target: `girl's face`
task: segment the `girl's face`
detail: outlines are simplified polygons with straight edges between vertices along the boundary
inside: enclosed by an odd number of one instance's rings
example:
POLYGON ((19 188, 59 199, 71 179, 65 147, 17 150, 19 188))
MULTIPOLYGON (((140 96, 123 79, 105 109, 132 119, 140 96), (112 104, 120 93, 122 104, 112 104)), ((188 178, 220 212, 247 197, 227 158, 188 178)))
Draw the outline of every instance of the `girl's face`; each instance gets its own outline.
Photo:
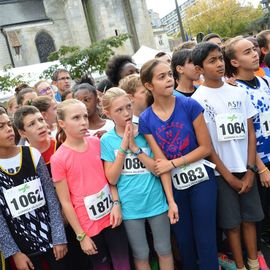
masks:
POLYGON ((82 138, 86 135, 88 127, 88 116, 86 107, 83 103, 81 104, 70 104, 67 109, 66 107, 64 112, 65 116, 64 120, 58 120, 59 124, 59 125, 64 131, 68 139, 68 137, 78 139, 82 138))
POLYGON ((234 67, 243 69, 247 71, 257 71, 259 68, 259 57, 256 49, 252 42, 249 41, 245 39, 239 41, 234 45, 235 55, 235 59, 231 59, 231 63, 234 67))
POLYGON ((78 90, 75 94, 74 97, 84 103, 87 109, 88 115, 88 117, 90 117, 94 115, 97 111, 97 98, 94 93, 90 92, 86 89, 80 89, 82 90, 78 90))
POLYGON ((7 114, 1 114, 0 117, 0 147, 2 147, 6 148, 11 147, 15 145, 15 135, 14 130, 12 126, 12 124, 7 114))
POLYGON ((46 122, 50 125, 51 125, 55 123, 56 123, 57 115, 57 104, 55 100, 52 100, 51 104, 48 110, 47 111, 42 113, 43 116, 46 122))
POLYGON ((172 73, 170 66, 164 63, 160 63, 155 67, 153 71, 153 75, 151 83, 147 83, 145 84, 146 88, 150 90, 153 94, 155 96, 171 96, 173 92, 174 86, 174 81, 172 73))
POLYGON ((46 82, 41 82, 38 86, 37 88, 38 96, 45 96, 43 95, 50 96, 52 98, 54 98, 54 92, 50 84, 46 82))
MULTIPOLYGON (((184 65, 185 66, 179 66, 179 71, 180 75, 184 75, 187 79, 194 81, 195 81, 199 80, 200 76, 200 74, 195 68, 194 63, 189 60, 187 60, 184 65)), ((180 79, 181 81, 181 76, 180 79)))
POLYGON ((112 100, 110 108, 107 114, 114 122, 116 126, 120 127, 125 128, 127 122, 131 121, 132 119, 133 112, 132 108, 132 104, 130 98, 127 96, 121 96, 112 100))

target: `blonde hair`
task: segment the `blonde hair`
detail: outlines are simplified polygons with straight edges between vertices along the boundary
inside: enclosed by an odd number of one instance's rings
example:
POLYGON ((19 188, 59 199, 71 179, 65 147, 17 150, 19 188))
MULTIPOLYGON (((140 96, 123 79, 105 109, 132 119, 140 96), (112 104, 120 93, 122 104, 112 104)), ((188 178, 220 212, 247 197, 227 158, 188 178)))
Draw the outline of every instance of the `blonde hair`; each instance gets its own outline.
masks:
POLYGON ((108 111, 110 109, 112 101, 117 98, 123 96, 127 96, 128 98, 128 94, 122 89, 117 87, 113 87, 106 91, 104 95, 102 96, 101 103, 103 112, 106 111, 108 111))
POLYGON ((74 99, 69 99, 65 100, 58 105, 57 110, 57 118, 60 120, 65 120, 66 113, 68 109, 71 106, 69 105, 74 105, 83 104, 81 105, 85 106, 84 103, 78 100, 74 99))
POLYGON ((132 74, 130 75, 129 75, 120 80, 119 84, 119 88, 120 88, 126 91, 126 93, 131 94, 129 95, 133 95, 135 94, 138 87, 142 86, 142 83, 139 75, 137 74, 132 74))

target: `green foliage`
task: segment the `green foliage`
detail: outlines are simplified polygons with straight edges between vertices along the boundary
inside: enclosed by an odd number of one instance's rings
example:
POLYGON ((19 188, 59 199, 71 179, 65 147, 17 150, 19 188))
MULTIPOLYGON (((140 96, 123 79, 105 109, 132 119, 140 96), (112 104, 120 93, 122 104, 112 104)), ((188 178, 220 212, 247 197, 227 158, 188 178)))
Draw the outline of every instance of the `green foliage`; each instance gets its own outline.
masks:
POLYGON ((4 92, 9 91, 13 88, 22 83, 27 83, 23 78, 21 75, 15 76, 16 77, 12 76, 11 75, 8 71, 5 74, 1 75, 0 76, 0 93, 1 91, 4 92))
POLYGON ((64 67, 66 69, 70 72, 72 78, 79 78, 97 71, 101 73, 105 70, 108 61, 114 53, 113 48, 117 48, 123 45, 125 41, 129 38, 129 34, 121 34, 121 35, 98 41, 90 45, 89 47, 82 49, 78 47, 73 47, 63 46, 57 51, 52 53, 49 57, 49 61, 59 60, 60 65, 55 65, 46 70, 41 74, 40 78, 50 78, 55 70, 60 67, 64 67))
POLYGON ((206 34, 210 32, 218 33, 221 37, 233 37, 244 33, 247 31, 250 24, 252 22, 263 16, 263 13, 261 7, 255 8, 249 3, 245 5, 241 5, 240 1, 234 0, 200 0, 193 6, 188 9, 186 19, 184 23, 186 29, 188 29, 195 35, 200 32, 202 32, 206 34))

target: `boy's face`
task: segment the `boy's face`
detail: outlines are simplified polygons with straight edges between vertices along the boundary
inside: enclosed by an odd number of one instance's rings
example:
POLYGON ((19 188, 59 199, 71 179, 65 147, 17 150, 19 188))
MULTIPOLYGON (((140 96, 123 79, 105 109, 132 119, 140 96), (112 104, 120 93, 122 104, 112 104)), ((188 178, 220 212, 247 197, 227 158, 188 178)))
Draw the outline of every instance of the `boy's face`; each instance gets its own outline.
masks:
POLYGON ((259 57, 256 49, 253 43, 245 39, 243 39, 236 43, 234 48, 235 52, 235 59, 231 59, 231 64, 235 67, 239 69, 240 67, 242 70, 251 71, 257 71, 259 68, 259 57))
POLYGON ((41 142, 48 139, 49 135, 47 123, 45 121, 41 113, 39 111, 38 113, 32 114, 28 114, 28 115, 24 117, 23 122, 24 130, 19 130, 19 132, 21 136, 26 138, 29 140, 30 144, 32 143, 41 142))
POLYGON ((224 76, 225 70, 225 65, 222 53, 218 50, 217 49, 210 52, 207 57, 203 62, 203 68, 196 66, 196 69, 200 69, 199 70, 204 76, 206 80, 219 80, 224 76))
POLYGON ((3 146, 4 148, 11 147, 15 145, 15 135, 13 127, 11 122, 9 118, 6 114, 2 114, 1 116, 0 114, 0 145, 1 149, 3 146))
POLYGON ((133 103, 133 107, 134 111, 142 112, 146 109, 147 105, 147 91, 144 86, 140 85, 142 86, 137 87, 135 92, 133 96, 131 96, 131 99, 133 103))

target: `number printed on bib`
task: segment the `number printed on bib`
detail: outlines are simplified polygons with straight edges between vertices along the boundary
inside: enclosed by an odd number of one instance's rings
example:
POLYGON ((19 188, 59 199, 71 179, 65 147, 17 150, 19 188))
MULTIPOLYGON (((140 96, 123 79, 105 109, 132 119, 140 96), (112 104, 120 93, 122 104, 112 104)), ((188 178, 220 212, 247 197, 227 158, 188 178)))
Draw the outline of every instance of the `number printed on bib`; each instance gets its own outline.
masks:
MULTIPOLYGON (((144 165, 139 159, 139 158, 134 155, 133 153, 129 152, 128 153, 125 158, 121 174, 126 175, 140 174, 144 174, 149 172, 144 165)), ((142 148, 143 152, 146 153, 147 149, 148 148, 142 148)), ((118 150, 115 151, 115 157, 117 154, 118 150)))
POLYGON ((84 198, 84 203, 87 210, 88 215, 91 220, 98 220, 102 218, 111 212, 112 205, 112 201, 110 189, 108 184, 106 184, 104 188, 96 194, 90 195, 84 198))
POLYGON ((221 141, 226 141, 236 139, 244 139, 246 136, 246 130, 247 122, 242 113, 232 113, 230 114, 219 114, 215 117, 217 130, 218 140, 221 141))
POLYGON ((45 198, 40 180, 38 177, 37 179, 33 180, 6 190, 3 192, 9 209, 13 218, 15 218, 34 210, 41 207, 46 204, 45 203, 45 198))
POLYGON ((201 160, 196 162, 192 163, 182 167, 175 168, 171 171, 171 175, 174 186, 176 189, 181 190, 186 189, 201 182, 209 179, 208 174, 201 160))
POLYGON ((260 113, 260 124, 263 136, 266 137, 270 136, 270 112, 263 112, 265 113, 260 113))

